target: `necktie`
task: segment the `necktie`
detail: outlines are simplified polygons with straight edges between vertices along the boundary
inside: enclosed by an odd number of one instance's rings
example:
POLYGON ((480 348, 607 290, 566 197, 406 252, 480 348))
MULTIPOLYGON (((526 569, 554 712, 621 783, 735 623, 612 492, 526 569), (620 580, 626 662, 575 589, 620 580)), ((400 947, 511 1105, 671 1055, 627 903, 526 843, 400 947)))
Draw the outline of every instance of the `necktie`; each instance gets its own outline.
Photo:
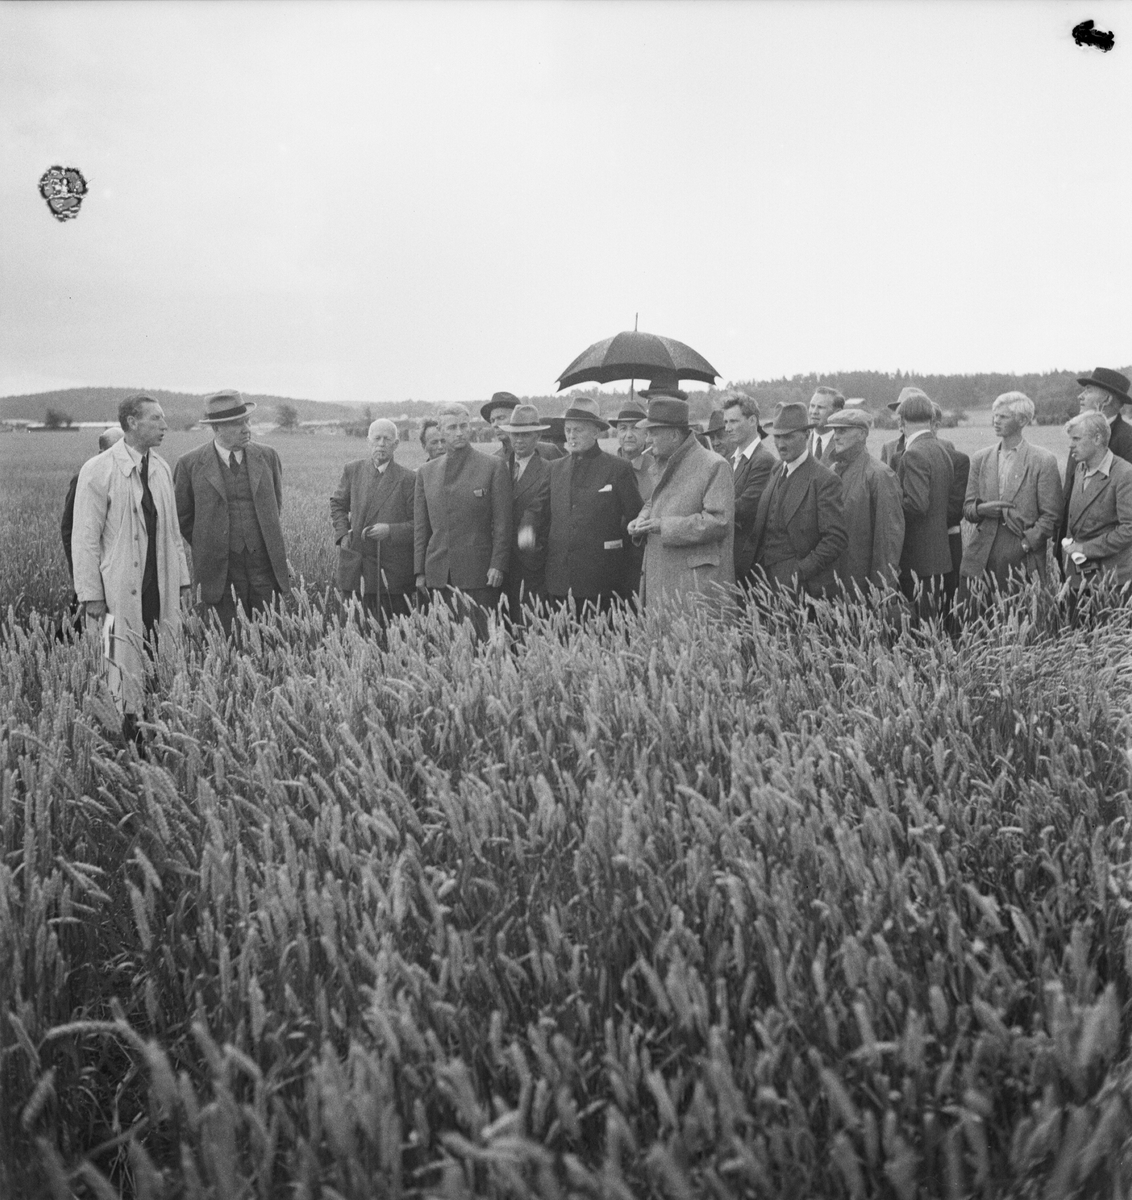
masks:
POLYGON ((148 481, 149 467, 149 458, 148 453, 142 456, 140 468, 140 475, 142 486, 142 509, 147 519, 147 524, 151 518, 156 519, 156 508, 148 481))
POLYGON ((816 461, 821 461, 823 454, 823 446, 821 436, 815 433, 814 440, 814 449, 813 454, 816 461))
POLYGON ((229 453, 229 464, 230 470, 235 474, 239 469, 240 464, 237 458, 237 453, 234 451, 229 453))

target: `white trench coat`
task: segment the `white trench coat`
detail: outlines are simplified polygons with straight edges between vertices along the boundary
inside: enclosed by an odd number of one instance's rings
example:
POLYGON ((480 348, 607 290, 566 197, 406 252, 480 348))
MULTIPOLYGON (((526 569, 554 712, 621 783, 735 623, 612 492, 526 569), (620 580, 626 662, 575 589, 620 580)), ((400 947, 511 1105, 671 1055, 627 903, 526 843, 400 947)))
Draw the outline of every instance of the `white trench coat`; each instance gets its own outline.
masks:
MULTIPOLYGON (((109 449, 86 462, 80 470, 76 492, 72 541, 75 589, 80 602, 103 600, 114 618, 111 657, 120 674, 120 686, 114 688, 119 706, 126 712, 141 713, 144 699, 145 658, 141 592, 148 550, 140 473, 123 439, 109 449)), ((149 485, 157 511, 157 576, 161 603, 159 640, 180 634, 180 588, 189 586, 190 576, 178 523, 172 473, 166 461, 150 451, 149 485)))

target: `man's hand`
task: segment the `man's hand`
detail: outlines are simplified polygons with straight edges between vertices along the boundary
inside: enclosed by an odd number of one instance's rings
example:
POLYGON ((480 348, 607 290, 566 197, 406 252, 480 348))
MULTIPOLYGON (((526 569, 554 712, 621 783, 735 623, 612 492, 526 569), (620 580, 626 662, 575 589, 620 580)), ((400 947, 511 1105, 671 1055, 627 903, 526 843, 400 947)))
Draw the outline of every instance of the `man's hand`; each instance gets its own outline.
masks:
POLYGON ((385 540, 390 536, 391 530, 390 525, 383 523, 375 523, 365 529, 363 536, 367 539, 374 540, 379 542, 385 540))
POLYGON ((416 575, 415 583, 416 589, 422 592, 427 592, 426 579, 424 574, 416 575))
POLYGON ((519 549, 525 551, 534 549, 536 543, 536 539, 534 529, 530 526, 523 526, 518 530, 517 541, 517 545, 519 549))
POLYGON ((643 518, 639 517, 628 523, 627 530, 631 536, 638 537, 654 532, 661 532, 661 522, 659 518, 647 517, 643 518))
POLYGON ((498 588, 502 586, 504 577, 502 571, 491 567, 487 572, 487 586, 493 588, 498 588))
POLYGON ((100 619, 107 613, 107 607, 105 601, 101 600, 84 601, 83 608, 85 616, 92 619, 100 619))

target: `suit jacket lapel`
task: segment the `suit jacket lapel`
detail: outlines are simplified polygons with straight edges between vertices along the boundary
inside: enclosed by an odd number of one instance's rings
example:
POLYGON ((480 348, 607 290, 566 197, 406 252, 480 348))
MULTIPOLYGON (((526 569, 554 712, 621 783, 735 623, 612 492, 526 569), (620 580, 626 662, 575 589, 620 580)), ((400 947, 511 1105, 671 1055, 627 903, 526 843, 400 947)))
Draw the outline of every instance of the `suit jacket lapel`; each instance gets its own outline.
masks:
POLYGON ((1075 476, 1073 483, 1074 494, 1071 499, 1070 518, 1070 523, 1079 522, 1083 515, 1104 492, 1111 482, 1111 476, 1099 475, 1100 485, 1095 487, 1091 482, 1089 486, 1090 490, 1088 495, 1082 499, 1075 511, 1071 503, 1079 494, 1077 487, 1077 480, 1075 476))
POLYGON ((997 446, 988 457, 987 468, 987 490, 989 499, 1007 499, 1002 494, 998 467, 1000 450, 997 446))
POLYGON ((808 490, 812 468, 810 464, 814 461, 811 458, 797 468, 794 473, 783 480, 786 490, 783 497, 782 518, 784 525, 788 524, 798 509, 808 490))
POLYGON ((253 447, 250 443, 244 449, 244 454, 248 469, 250 486, 253 496, 255 495, 263 475, 264 465, 258 454, 252 453, 253 447))
POLYGON ((208 481, 217 491, 225 500, 227 496, 227 489, 222 473, 223 469, 218 452, 214 444, 208 444, 205 448, 203 466, 204 474, 208 481))

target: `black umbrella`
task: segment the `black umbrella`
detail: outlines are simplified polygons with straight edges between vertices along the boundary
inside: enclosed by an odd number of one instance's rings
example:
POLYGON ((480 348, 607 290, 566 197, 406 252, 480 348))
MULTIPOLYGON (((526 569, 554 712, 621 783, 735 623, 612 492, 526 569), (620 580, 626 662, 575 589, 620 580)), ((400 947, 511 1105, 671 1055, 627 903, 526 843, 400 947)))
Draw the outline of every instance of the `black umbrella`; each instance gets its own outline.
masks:
POLYGON ((577 357, 558 378, 559 391, 586 382, 605 383, 622 380, 648 379, 654 382, 676 382, 680 380, 693 380, 709 384, 714 383, 719 374, 709 362, 689 346, 670 338, 634 330, 623 332, 594 344, 577 357))

